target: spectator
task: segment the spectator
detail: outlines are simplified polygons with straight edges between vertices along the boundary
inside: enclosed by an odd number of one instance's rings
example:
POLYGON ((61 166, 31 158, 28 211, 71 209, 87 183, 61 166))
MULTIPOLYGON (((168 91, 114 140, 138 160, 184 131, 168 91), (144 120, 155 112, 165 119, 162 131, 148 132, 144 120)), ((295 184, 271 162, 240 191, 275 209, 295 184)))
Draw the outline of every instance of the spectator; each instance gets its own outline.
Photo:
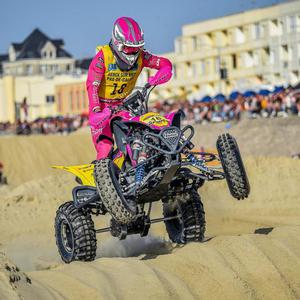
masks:
MULTIPOLYGON (((290 115, 295 115, 300 117, 300 91, 299 87, 295 88, 289 87, 285 89, 278 86, 272 94, 266 90, 261 94, 250 91, 243 95, 238 92, 233 92, 227 99, 224 95, 219 94, 213 99, 207 96, 200 100, 190 101, 183 99, 176 101, 171 99, 156 102, 152 110, 161 113, 165 114, 175 110, 182 109, 187 117, 182 124, 191 124, 195 123, 204 124, 208 122, 217 122, 234 120, 239 121, 243 112, 250 118, 267 117, 286 117, 290 115)), ((8 122, 0 123, 0 134, 16 133, 17 135, 42 134, 60 134, 65 135, 88 125, 88 116, 83 114, 75 116, 64 116, 44 118, 39 118, 32 122, 26 121, 22 122, 18 120, 15 125, 8 122)))

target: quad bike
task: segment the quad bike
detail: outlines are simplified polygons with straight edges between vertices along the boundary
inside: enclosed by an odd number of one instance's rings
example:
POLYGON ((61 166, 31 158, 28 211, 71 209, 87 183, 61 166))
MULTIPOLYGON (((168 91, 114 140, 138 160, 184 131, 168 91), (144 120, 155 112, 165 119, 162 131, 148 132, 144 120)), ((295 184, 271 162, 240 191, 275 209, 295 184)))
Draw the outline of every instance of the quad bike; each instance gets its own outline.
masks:
POLYGON ((248 197, 250 188, 243 162, 235 139, 228 133, 219 136, 216 143, 218 155, 212 153, 192 151, 194 146, 191 140, 194 135, 194 129, 190 124, 181 129, 182 111, 173 112, 163 116, 154 112, 148 112, 148 99, 152 89, 147 84, 142 91, 137 90, 125 100, 122 107, 115 111, 110 123, 117 146, 109 158, 95 161, 91 164, 67 167, 59 166, 54 167, 73 173, 76 177, 76 181, 81 185, 75 187, 72 192, 73 200, 62 204, 57 211, 55 222, 55 233, 57 246, 63 261, 69 263, 75 260, 86 261, 91 261, 95 259, 97 246, 96 233, 110 232, 112 236, 123 239, 132 234, 138 234, 142 237, 147 236, 151 224, 164 221, 171 242, 182 244, 193 241, 202 241, 205 233, 205 213, 198 190, 206 181, 226 179, 230 191, 233 197, 240 200, 248 197), (111 217, 109 228, 95 229, 92 215, 104 215, 108 213, 111 217), (151 219, 150 215, 153 202, 162 200, 163 214, 161 218, 151 219))

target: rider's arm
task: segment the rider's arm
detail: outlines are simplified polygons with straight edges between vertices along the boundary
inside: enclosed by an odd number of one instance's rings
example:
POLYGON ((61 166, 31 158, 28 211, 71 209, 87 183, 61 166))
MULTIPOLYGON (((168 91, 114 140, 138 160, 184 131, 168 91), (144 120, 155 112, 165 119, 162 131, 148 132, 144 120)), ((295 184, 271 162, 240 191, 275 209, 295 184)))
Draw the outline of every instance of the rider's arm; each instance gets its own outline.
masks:
POLYGON ((155 85, 164 83, 168 81, 169 81, 172 76, 172 63, 167 58, 156 56, 146 51, 143 51, 143 67, 145 67, 158 70, 155 75, 150 77, 148 81, 151 85, 155 85))
POLYGON ((102 78, 105 71, 105 68, 103 52, 104 51, 100 50, 93 59, 89 67, 87 79, 86 84, 88 94, 90 111, 97 112, 101 110, 100 105, 99 98, 98 94, 102 78))

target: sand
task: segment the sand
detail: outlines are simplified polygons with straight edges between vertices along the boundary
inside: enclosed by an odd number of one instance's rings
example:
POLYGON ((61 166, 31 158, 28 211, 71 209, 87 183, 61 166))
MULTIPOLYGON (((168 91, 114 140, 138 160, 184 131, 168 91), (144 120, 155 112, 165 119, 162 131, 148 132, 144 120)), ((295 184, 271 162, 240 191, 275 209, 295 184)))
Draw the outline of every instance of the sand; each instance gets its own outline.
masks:
MULTIPOLYGON (((263 124, 260 120, 252 121, 250 128, 248 120, 228 130, 237 138, 245 158, 245 163, 252 189, 250 197, 242 202, 231 198, 225 182, 208 182, 199 190, 205 207, 207 223, 206 243, 191 243, 183 247, 174 245, 169 241, 163 224, 154 224, 148 237, 131 236, 124 241, 119 241, 108 234, 98 235, 98 247, 96 260, 90 263, 74 262, 69 265, 62 263, 55 246, 53 223, 56 210, 61 203, 70 200, 70 192, 75 183, 73 176, 58 170, 51 170, 49 165, 86 163, 93 160, 94 152, 89 135, 83 131, 67 137, 56 136, 38 137, 5 137, 0 139, 0 156, 5 165, 10 186, 0 187, 0 299, 208 299, 300 299, 300 161, 289 157, 299 147, 300 119, 269 120, 263 124), (246 127, 248 139, 243 136, 246 127), (271 141, 267 140, 268 136, 272 137, 271 141)), ((221 131, 222 124, 197 127, 197 137, 203 137, 198 145, 213 147, 215 138, 221 131)), ((108 215, 95 219, 97 227, 106 226, 109 220, 108 215)), ((161 204, 156 203, 153 216, 161 216, 161 204)))

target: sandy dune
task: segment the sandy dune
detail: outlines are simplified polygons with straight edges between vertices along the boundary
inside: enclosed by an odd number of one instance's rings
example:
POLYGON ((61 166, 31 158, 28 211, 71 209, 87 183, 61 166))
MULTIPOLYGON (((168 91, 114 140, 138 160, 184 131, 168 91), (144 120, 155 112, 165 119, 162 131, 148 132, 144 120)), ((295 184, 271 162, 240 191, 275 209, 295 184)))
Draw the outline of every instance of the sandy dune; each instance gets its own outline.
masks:
POLYGON ((233 123, 223 124, 225 123, 212 124, 210 123, 206 125, 196 127, 196 135, 194 139, 195 143, 208 147, 215 147, 215 142, 219 134, 225 131, 227 131, 237 138, 241 150, 244 155, 265 156, 289 156, 300 152, 300 141, 299 137, 300 131, 300 117, 290 117, 292 118, 264 119, 258 119, 256 120, 246 119, 236 125, 233 123), (229 125, 230 128, 225 128, 229 125))
MULTIPOLYGON (((287 120, 274 120, 263 127, 260 120, 254 121, 247 134, 256 133, 251 139, 244 139, 242 132, 250 124, 246 122, 229 130, 238 138, 242 151, 250 155, 245 160, 252 190, 249 199, 240 202, 231 197, 224 182, 206 183, 200 191, 205 206, 207 222, 207 241, 201 244, 192 243, 180 248, 169 242, 163 224, 153 226, 149 237, 130 236, 126 241, 119 241, 107 235, 98 235, 98 246, 97 259, 90 263, 75 262, 67 266, 61 262, 55 246, 53 223, 56 209, 62 203, 70 199, 70 192, 75 183, 72 175, 49 169, 49 165, 62 163, 69 164, 85 163, 91 161, 94 155, 89 136, 83 133, 66 137, 9 137, 0 139, 0 156, 6 166, 10 187, 0 187, 0 299, 99 299, 289 299, 300 299, 300 161, 281 156, 296 152, 299 141, 294 138, 300 134, 299 120, 294 119, 285 125, 290 129, 289 135, 275 130, 287 120), (264 142, 270 134, 275 148, 264 142), (272 156, 266 157, 268 150, 272 156)), ((203 136, 206 145, 212 148, 217 129, 209 126, 200 126, 197 134, 203 136)), ((110 217, 106 216, 95 220, 98 227, 106 225, 110 217)), ((160 215, 161 208, 158 202, 154 210, 154 216, 160 215)))
POLYGON ((82 263, 78 262, 67 265, 58 266, 48 270, 29 272, 19 281, 10 285, 16 285, 16 289, 1 288, 1 292, 22 295, 31 299, 60 299, 64 297, 68 299, 129 299, 135 298, 161 299, 299 299, 300 292, 299 279, 300 260, 299 249, 299 227, 281 227, 275 229, 267 235, 256 235, 252 234, 237 236, 220 236, 202 244, 193 243, 178 249, 173 249, 172 253, 164 255, 141 255, 137 257, 117 258, 101 258, 91 263, 82 263), (26 279, 27 275, 30 279, 31 285, 26 279))

